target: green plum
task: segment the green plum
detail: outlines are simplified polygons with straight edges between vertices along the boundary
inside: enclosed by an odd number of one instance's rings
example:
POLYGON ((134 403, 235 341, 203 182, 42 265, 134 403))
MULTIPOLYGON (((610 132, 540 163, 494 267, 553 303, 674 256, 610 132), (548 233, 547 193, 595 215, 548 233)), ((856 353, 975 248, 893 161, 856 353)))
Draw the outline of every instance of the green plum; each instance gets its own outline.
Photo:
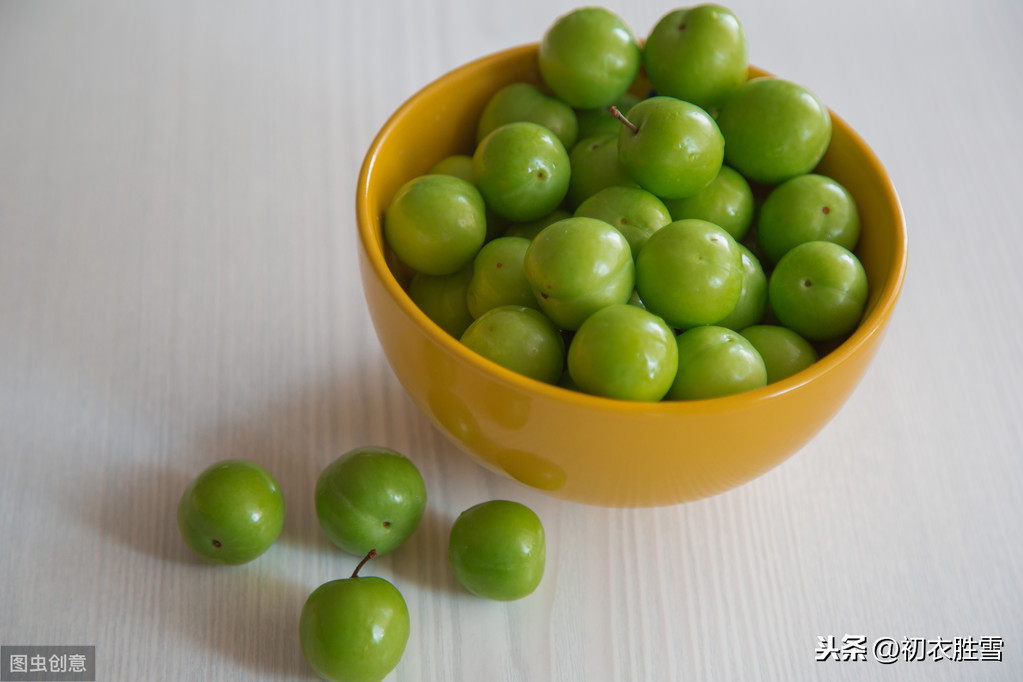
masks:
POLYGON ((592 109, 611 105, 629 89, 639 72, 642 60, 641 48, 622 18, 610 10, 600 7, 584 7, 572 11, 558 18, 544 34, 538 48, 538 65, 542 79, 557 97, 573 107, 581 109, 592 109))
POLYGON ((540 519, 531 509, 519 503, 507 500, 491 500, 476 505, 462 512, 452 526, 449 538, 449 561, 458 582, 470 592, 478 596, 499 601, 510 601, 523 598, 534 592, 541 582, 545 568, 546 543, 544 528, 540 519))
POLYGON ((663 398, 675 379, 678 357, 674 332, 661 318, 637 306, 628 304, 615 304, 601 309, 586 319, 572 338, 567 355, 567 367, 574 384, 584 392, 616 399, 639 401, 657 401, 663 398))
POLYGON ((676 9, 663 16, 649 33, 644 44, 643 63, 652 87, 660 94, 682 99, 708 110, 721 105, 730 94, 747 80, 748 62, 748 47, 745 32, 737 17, 731 10, 716 4, 704 4, 693 7, 676 9))
POLYGON ((731 395, 762 387, 767 384, 767 373, 763 359, 749 341, 733 330, 709 325, 688 329, 677 337, 678 355, 678 371, 666 398, 670 400, 684 400, 705 399, 731 395))
POLYGON ((725 153, 725 139, 714 120, 706 111, 691 103, 671 97, 658 95, 640 101, 623 117, 618 142, 620 161, 633 179, 642 187, 663 199, 682 198, 693 194, 708 185, 719 173, 725 153))
POLYGON ((574 215, 601 219, 615 227, 626 237, 633 255, 637 254, 650 235, 673 220, 665 204, 657 197, 644 189, 632 187, 612 186, 603 189, 592 195, 578 206, 574 215))
POLYGON ((798 244, 810 241, 831 241, 851 250, 856 247, 860 233, 860 220, 856 202, 848 191, 836 181, 826 176, 811 173, 793 177, 774 188, 763 201, 758 219, 758 239, 763 252, 771 263, 777 263, 786 252, 798 244))
POLYGON ((469 264, 457 272, 446 275, 425 275, 421 273, 415 273, 410 281, 408 288, 409 297, 423 313, 453 337, 458 338, 474 319, 469 311, 467 303, 467 291, 473 272, 473 265, 469 264))
POLYGON ((819 358, 818 353, 810 343, 795 332, 783 326, 766 324, 759 324, 744 329, 740 332, 759 352, 765 364, 768 383, 773 383, 791 376, 815 363, 819 358))
POLYGON ((441 275, 453 273, 470 263, 485 240, 487 229, 484 199, 474 185, 453 175, 423 175, 409 181, 400 188, 385 211, 383 230, 386 241, 399 260, 416 271, 432 275, 441 275))
POLYGON ((506 305, 488 310, 475 320, 461 337, 461 342, 473 351, 506 368, 542 382, 555 383, 559 380, 564 369, 565 357, 564 339, 555 325, 542 313, 532 307, 506 305))
POLYGON ((840 245, 825 241, 810 241, 792 248, 783 256, 771 274, 768 284, 768 296, 772 311, 781 323, 810 341, 821 341, 842 337, 855 329, 863 315, 868 293, 868 283, 863 266, 854 254, 840 245))
POLYGON ((530 241, 524 238, 504 236, 489 242, 482 247, 474 260, 472 276, 467 289, 466 302, 470 313, 475 320, 488 310, 505 305, 518 305, 534 308, 538 307, 530 285, 524 274, 523 263, 530 241))
POLYGON ((618 131, 614 133, 582 139, 572 148, 570 153, 571 175, 566 199, 569 206, 576 208, 586 199, 602 189, 612 186, 639 186, 620 162, 618 147, 618 131))
POLYGON ((635 267, 629 244, 621 232, 602 220, 585 217, 572 217, 550 225, 534 238, 527 250, 524 265, 525 272, 541 309, 560 329, 575 330, 592 313, 607 305, 627 302, 635 287, 635 267))
POLYGON ((697 219, 686 219, 670 223, 652 234, 636 257, 636 287, 647 310, 661 316, 669 325, 680 329, 714 323, 724 318, 734 310, 741 296, 744 277, 742 253, 737 242, 723 229, 709 222, 697 219))
MULTIPOLYGON (((621 124, 610 112, 608 107, 600 107, 593 109, 580 109, 576 111, 578 126, 578 139, 581 140, 586 138, 607 135, 613 135, 617 138, 621 124)), ((613 102, 613 106, 622 111, 627 111, 642 99, 631 92, 626 92, 613 102)))
POLYGON ((796 83, 773 77, 760 77, 749 80, 738 88, 719 109, 716 122, 725 140, 725 162, 750 180, 762 184, 778 184, 797 175, 812 172, 830 145, 832 125, 829 111, 814 94, 796 83))
POLYGON ((405 651, 410 634, 411 626, 407 605, 401 593, 387 580, 376 576, 362 577, 357 574, 367 560, 375 556, 371 551, 349 578, 332 580, 319 586, 310 594, 302 608, 299 623, 299 638, 303 655, 315 673, 324 679, 340 682, 380 682, 398 665, 405 651))
POLYGON ((496 92, 487 102, 477 124, 477 144, 490 132, 504 124, 519 121, 529 121, 546 127, 557 136, 567 150, 578 141, 579 127, 576 111, 560 100, 545 94, 536 86, 528 82, 516 82, 503 87, 496 92))
POLYGON ((179 530, 188 547, 202 558, 213 563, 235 565, 246 563, 253 560, 268 550, 279 536, 283 526, 285 507, 283 496, 275 479, 265 468, 253 462, 239 459, 229 459, 214 463, 201 472, 187 487, 179 502, 177 516, 179 530))
POLYGON ((717 326, 724 327, 738 331, 762 321, 766 313, 767 303, 767 290, 768 282, 767 277, 759 261, 753 253, 741 244, 737 244, 742 255, 743 275, 742 290, 739 299, 733 311, 724 318, 713 324, 717 326))
POLYGON ((473 181, 486 203, 496 214, 509 220, 522 222, 537 219, 557 209, 567 193, 571 171, 568 153, 558 137, 547 128, 532 122, 520 121, 502 125, 489 133, 478 145, 473 155, 472 170, 473 181))
POLYGON ((559 208, 546 215, 531 221, 510 223, 504 231, 503 236, 512 236, 524 238, 531 241, 542 230, 549 225, 565 218, 571 217, 571 213, 565 209, 559 208))
POLYGON ((315 490, 315 507, 320 525, 333 544, 351 554, 362 556, 372 549, 381 555, 391 552, 404 543, 417 528, 425 511, 427 492, 422 476, 413 462, 402 454, 384 447, 366 446, 350 450, 336 459, 321 472, 315 490))
POLYGON ((452 175, 460 178, 468 182, 472 182, 471 172, 472 156, 464 154, 456 154, 446 157, 437 163, 429 170, 427 174, 452 175))
POLYGON ((665 199, 664 203, 673 220, 696 218, 711 222, 726 230, 737 240, 741 241, 746 237, 753 222, 755 207, 755 200, 751 186, 743 176, 729 166, 723 165, 718 174, 706 187, 687 197, 676 199, 665 199))

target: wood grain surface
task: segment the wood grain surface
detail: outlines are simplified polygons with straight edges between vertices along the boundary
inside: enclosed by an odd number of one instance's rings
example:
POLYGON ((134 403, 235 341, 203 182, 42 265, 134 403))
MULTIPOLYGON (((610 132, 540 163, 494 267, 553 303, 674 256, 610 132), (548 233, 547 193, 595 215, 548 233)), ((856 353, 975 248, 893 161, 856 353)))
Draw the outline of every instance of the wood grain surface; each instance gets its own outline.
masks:
MULTIPOLYGON (((99 680, 302 680, 315 678, 298 649, 297 622, 304 599, 321 582, 350 573, 356 560, 333 550, 318 526, 311 496, 319 470, 351 446, 379 443, 408 453, 419 464, 430 491, 429 512, 409 544, 371 567, 400 587, 411 610, 413 635, 392 680, 441 682, 749 680, 1023 680, 1023 359, 1023 233, 1020 222, 1023 179, 1023 6, 1017 0, 813 2, 736 0, 730 4, 747 28, 752 62, 812 89, 869 142, 896 181, 910 229, 910 262, 904 292, 882 350, 851 400, 819 437, 777 469, 730 493, 673 508, 614 510, 564 503, 484 470, 455 451, 413 407, 386 364, 365 309, 355 259, 354 200, 357 171, 374 133, 405 98, 449 69, 483 54, 537 40, 556 17, 575 6, 567 0, 326 2, 0 0, 0 645, 95 645, 99 680), (278 476, 289 507, 283 535, 271 551, 245 567, 215 568, 193 559, 178 535, 174 511, 186 483, 208 463, 235 455, 259 461, 278 476), (540 514, 548 531, 547 574, 535 595, 507 605, 474 598, 456 584, 445 559, 448 528, 461 509, 494 496, 524 501, 540 514), (871 646, 883 638, 986 642, 1001 661, 876 661, 871 646), (820 637, 867 642, 866 661, 817 661, 820 637)), ((639 0, 609 3, 641 36, 674 5, 639 0)))

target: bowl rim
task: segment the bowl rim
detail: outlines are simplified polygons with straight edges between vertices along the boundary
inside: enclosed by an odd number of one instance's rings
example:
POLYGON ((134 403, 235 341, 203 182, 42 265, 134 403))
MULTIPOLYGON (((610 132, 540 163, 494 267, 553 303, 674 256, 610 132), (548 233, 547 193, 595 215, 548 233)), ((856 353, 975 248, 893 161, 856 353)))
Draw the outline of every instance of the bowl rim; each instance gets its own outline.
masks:
MULTIPOLYGON (((484 69, 496 63, 523 58, 537 51, 539 43, 528 43, 482 56, 461 65, 432 80, 404 101, 389 117, 373 138, 360 168, 356 192, 356 218, 360 247, 373 273, 395 304, 434 342, 479 373, 516 391, 535 394, 548 400, 591 411, 681 415, 719 413, 746 409, 797 389, 834 370, 852 357, 875 336, 883 333, 895 307, 904 282, 908 259, 908 239, 903 208, 891 177, 875 153, 855 130, 829 108, 833 129, 840 129, 862 155, 871 173, 883 179, 885 212, 891 214, 895 232, 889 237, 893 246, 892 263, 886 271, 885 284, 872 307, 849 336, 815 363, 791 376, 759 388, 732 395, 694 400, 632 401, 593 395, 534 379, 508 369, 471 350, 445 331, 416 306, 389 267, 383 250, 374 247, 382 243, 382 216, 374 215, 372 181, 380 151, 390 135, 410 114, 415 105, 453 78, 484 69), (376 238, 375 228, 380 229, 380 239, 376 238)), ((750 78, 761 75, 775 77, 768 72, 752 65, 750 78)))

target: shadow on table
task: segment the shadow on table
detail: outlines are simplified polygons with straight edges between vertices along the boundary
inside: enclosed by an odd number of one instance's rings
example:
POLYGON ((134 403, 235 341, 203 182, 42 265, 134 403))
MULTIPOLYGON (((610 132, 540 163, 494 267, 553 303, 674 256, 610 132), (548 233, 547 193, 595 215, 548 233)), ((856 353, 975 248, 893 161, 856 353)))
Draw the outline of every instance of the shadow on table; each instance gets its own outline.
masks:
POLYGON ((436 594, 459 594, 463 592, 450 569, 448 561, 448 535, 453 519, 435 511, 428 505, 419 526, 410 538, 392 554, 390 563, 396 584, 416 584, 419 589, 436 594))
POLYGON ((145 584, 125 587, 125 598, 116 608, 131 611, 128 620, 154 632, 163 632, 172 640, 180 637, 197 639, 198 649, 210 652, 179 663, 178 671, 204 679, 215 655, 263 676, 316 679, 303 657, 298 638, 298 625, 302 607, 311 589, 276 566, 270 551, 252 562, 238 566, 226 566, 207 563, 189 550, 177 529, 176 512, 181 493, 194 476, 179 467, 137 464, 103 472, 101 481, 83 483, 99 493, 65 500, 69 512, 96 525, 98 532, 127 549, 129 554, 110 547, 111 561, 136 564, 134 569, 122 568, 129 577, 144 572, 145 584))
MULTIPOLYGON (((98 494, 85 494, 62 501, 68 512, 94 525, 99 533, 143 557, 157 581, 174 580, 166 589, 158 585, 151 601, 124 605, 158 624, 200 639, 204 648, 231 658, 253 671, 274 671, 284 678, 312 674, 301 653, 297 635, 300 612, 311 587, 286 578, 286 572, 265 570, 267 555, 246 566, 226 567, 208 564, 188 550, 177 527, 177 506, 186 487, 206 466, 226 458, 245 458, 263 465, 275 476, 284 495, 286 507, 284 528, 278 542, 310 554, 338 552, 319 527, 313 499, 319 472, 337 457, 355 446, 378 444, 401 450, 422 448, 419 464, 439 475, 447 458, 463 461, 452 449, 437 446, 442 443, 394 382, 367 397, 361 390, 369 383, 362 377, 337 376, 271 396, 253 407, 223 410, 229 416, 190 433, 165 435, 164 448, 148 457, 138 452, 96 473, 96 480, 81 483, 98 494)), ((429 505, 414 536, 388 557, 381 557, 396 584, 415 585, 428 592, 461 593, 447 562, 447 538, 452 520, 429 505)), ((443 485, 453 485, 447 471, 443 485)))
POLYGON ((322 470, 339 456, 353 447, 373 444, 387 445, 386 439, 392 428, 385 387, 375 399, 365 394, 366 377, 361 374, 366 368, 322 378, 318 383, 299 386, 289 391, 271 395, 260 405, 241 411, 201 432, 181 459, 188 462, 196 474, 212 462, 229 458, 249 459, 265 467, 276 479, 284 496, 286 508, 284 526, 278 542, 312 551, 336 551, 320 527, 315 511, 314 494, 316 483, 322 470))
POLYGON ((272 574, 253 565, 250 570, 209 571, 206 595, 217 603, 212 620, 206 628, 186 620, 176 625, 196 638, 200 647, 218 652, 263 678, 301 679, 303 675, 311 679, 318 679, 304 659, 299 638, 299 624, 302 608, 309 593, 308 586, 278 574, 272 574))
POLYGON ((160 560, 196 564, 204 563, 188 549, 180 535, 177 523, 177 508, 181 495, 193 476, 178 468, 147 463, 124 466, 103 472, 101 481, 94 485, 83 482, 99 493, 87 497, 85 502, 80 499, 66 501, 72 513, 95 524, 99 532, 139 552, 160 560))

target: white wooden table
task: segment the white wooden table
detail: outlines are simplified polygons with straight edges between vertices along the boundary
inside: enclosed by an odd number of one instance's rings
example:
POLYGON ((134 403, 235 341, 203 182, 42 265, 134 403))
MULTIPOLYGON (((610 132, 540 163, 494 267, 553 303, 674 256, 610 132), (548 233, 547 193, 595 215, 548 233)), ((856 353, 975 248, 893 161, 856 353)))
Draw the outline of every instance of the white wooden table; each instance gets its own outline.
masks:
MULTIPOLYGON (((555 18, 576 5, 565 0, 472 1, 115 2, 0 0, 0 645, 94 645, 100 680, 299 680, 313 677, 298 648, 297 619, 306 595, 321 582, 350 573, 354 560, 332 549, 317 525, 311 497, 318 471, 349 447, 373 443, 414 456, 430 488, 430 512, 407 546, 369 569, 399 585, 409 604, 414 634, 392 680, 480 681, 843 680, 1023 680, 1023 267, 1020 199, 1023 194, 1023 6, 1017 0, 816 2, 735 0, 730 5, 745 23, 754 63, 809 87, 863 135, 889 169, 902 197, 910 231, 910 265, 903 295, 880 355, 847 406, 810 445, 771 473, 730 493, 678 507, 617 511, 563 503, 483 470, 455 451, 414 409, 385 363, 359 290, 353 221, 356 173, 374 132, 405 98, 452 67, 489 52, 537 40, 555 18), (283 536, 269 553, 242 568, 216 568, 195 561, 179 538, 174 512, 185 483, 207 464, 226 457, 253 458, 276 473, 289 505, 283 536), (534 596, 509 604, 485 602, 459 589, 446 564, 446 537, 452 518, 475 502, 499 496, 523 501, 541 514, 549 535, 547 574, 534 596), (923 661, 878 662, 875 647, 887 639, 927 643, 923 661), (862 645, 865 661, 818 661, 823 638, 853 656, 862 645)), ((645 0, 610 4, 642 36, 672 5, 645 0)))

